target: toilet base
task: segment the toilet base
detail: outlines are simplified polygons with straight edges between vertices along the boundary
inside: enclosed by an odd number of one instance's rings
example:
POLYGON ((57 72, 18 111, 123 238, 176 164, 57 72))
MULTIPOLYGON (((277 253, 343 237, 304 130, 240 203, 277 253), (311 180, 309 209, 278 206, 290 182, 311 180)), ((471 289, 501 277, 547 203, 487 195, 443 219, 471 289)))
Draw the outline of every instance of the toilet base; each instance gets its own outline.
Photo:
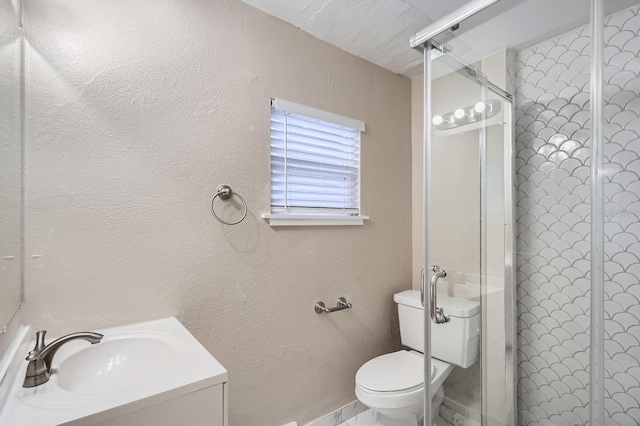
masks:
MULTIPOLYGON (((419 418, 414 416, 409 416, 405 418, 390 418, 379 412, 376 412, 376 419, 375 426, 423 426, 424 423, 422 414, 419 418)), ((436 425, 436 420, 440 418, 440 407, 444 399, 444 390, 440 387, 432 400, 432 406, 433 412, 432 414, 433 424, 436 425)))
POLYGON ((389 418, 376 412, 376 422, 373 424, 376 426, 422 426, 423 423, 421 419, 419 423, 416 418, 407 418, 403 419, 389 418))
MULTIPOLYGON (((421 419, 418 421, 407 419, 395 419, 385 418, 380 421, 376 421, 373 426, 424 426, 424 419, 421 419)), ((443 419, 438 415, 436 415, 433 421, 433 426, 452 426, 443 419)), ((380 415, 377 415, 377 419, 381 417, 380 415)))

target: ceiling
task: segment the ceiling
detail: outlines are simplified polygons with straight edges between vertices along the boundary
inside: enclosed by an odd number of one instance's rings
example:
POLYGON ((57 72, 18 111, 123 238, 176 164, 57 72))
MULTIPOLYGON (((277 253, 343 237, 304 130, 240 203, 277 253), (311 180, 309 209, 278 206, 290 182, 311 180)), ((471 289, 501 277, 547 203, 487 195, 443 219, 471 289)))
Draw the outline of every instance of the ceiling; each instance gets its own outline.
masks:
POLYGON ((317 38, 348 52, 396 73, 408 76, 414 76, 421 73, 422 56, 409 47, 409 40, 412 35, 463 4, 468 0, 283 0, 243 0, 244 2, 294 25, 317 38))
MULTIPOLYGON (((292 24, 315 37, 350 53, 398 74, 413 77, 422 73, 422 56, 408 45, 412 35, 468 2, 468 0, 241 0, 246 3, 292 24)), ((502 0, 464 22, 456 32, 456 49, 468 62, 501 48, 521 48, 563 33, 589 21, 589 2, 582 0, 502 0), (466 51, 474 53, 467 56, 466 51)), ((618 0, 605 3, 606 15, 638 3, 638 0, 618 0)))

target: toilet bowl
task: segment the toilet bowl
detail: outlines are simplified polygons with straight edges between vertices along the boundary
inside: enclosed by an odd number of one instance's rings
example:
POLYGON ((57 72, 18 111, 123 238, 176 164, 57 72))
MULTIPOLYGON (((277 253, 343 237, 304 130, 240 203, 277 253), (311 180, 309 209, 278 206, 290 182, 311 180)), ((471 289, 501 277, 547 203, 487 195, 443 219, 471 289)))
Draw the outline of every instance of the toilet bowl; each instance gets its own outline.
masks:
MULTIPOLYGON (((397 352, 383 355, 367 362, 359 369, 356 375, 356 396, 364 404, 371 408, 377 415, 377 426, 418 426, 424 415, 424 394, 425 390, 423 378, 424 365, 422 353, 413 351, 402 350, 397 352)), ((450 364, 432 358, 431 390, 432 396, 433 418, 435 418, 444 397, 442 384, 454 367, 450 364)))
MULTIPOLYGON (((355 391, 357 398, 376 413, 376 426, 419 426, 424 416, 424 400, 425 396, 424 375, 424 309, 422 305, 420 291, 409 290, 394 295, 394 300, 398 305, 398 313, 402 345, 412 350, 403 350, 379 356, 365 363, 357 372, 355 391)), ((444 396, 443 383, 455 366, 467 368, 476 362, 480 326, 478 302, 444 296, 438 296, 439 305, 451 319, 449 323, 432 325, 431 330, 431 385, 432 419, 436 420, 444 396)))

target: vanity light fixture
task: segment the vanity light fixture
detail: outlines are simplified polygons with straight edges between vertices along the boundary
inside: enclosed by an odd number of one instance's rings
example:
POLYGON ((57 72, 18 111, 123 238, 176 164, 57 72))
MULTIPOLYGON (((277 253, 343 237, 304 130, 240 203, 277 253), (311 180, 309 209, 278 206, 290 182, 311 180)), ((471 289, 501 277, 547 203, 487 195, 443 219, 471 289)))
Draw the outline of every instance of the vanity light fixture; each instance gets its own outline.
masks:
POLYGON ((454 111, 439 115, 433 115, 432 122, 437 129, 442 130, 451 129, 462 126, 495 116, 497 114, 501 111, 502 103, 498 100, 491 100, 484 102, 481 101, 467 107, 455 109, 454 111))

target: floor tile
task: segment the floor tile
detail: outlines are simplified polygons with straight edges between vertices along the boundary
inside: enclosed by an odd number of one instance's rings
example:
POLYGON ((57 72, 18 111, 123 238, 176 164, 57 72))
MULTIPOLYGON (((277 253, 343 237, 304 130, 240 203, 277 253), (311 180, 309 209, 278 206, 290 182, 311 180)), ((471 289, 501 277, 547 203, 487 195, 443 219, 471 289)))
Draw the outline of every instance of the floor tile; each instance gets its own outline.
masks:
POLYGON ((447 422, 439 416, 438 415, 435 421, 435 426, 452 426, 451 424, 447 422))
POLYGON ((349 426, 374 426, 376 421, 376 416, 374 412, 370 409, 367 410, 357 415, 346 422, 349 426))

